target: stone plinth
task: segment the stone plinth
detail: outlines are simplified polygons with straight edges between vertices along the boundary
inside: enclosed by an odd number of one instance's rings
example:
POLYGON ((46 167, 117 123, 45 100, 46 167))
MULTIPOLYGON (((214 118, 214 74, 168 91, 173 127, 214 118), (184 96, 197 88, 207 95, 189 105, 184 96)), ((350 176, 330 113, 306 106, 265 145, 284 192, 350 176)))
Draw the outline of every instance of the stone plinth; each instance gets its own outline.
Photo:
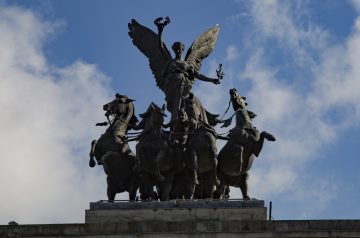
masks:
POLYGON ((263 200, 252 200, 248 201, 240 200, 171 200, 173 201, 159 202, 155 201, 149 202, 115 202, 111 203, 104 201, 90 203, 90 209, 85 211, 85 223, 107 223, 152 221, 153 222, 175 222, 210 221, 214 222, 223 221, 261 220, 266 220, 267 214, 266 208, 263 200))

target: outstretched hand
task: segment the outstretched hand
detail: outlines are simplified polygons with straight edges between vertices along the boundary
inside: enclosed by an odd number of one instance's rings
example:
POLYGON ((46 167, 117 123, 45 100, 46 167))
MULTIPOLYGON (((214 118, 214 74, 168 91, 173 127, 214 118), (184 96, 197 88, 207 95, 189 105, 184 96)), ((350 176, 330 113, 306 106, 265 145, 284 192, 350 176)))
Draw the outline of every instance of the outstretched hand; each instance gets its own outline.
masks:
POLYGON ((159 34, 160 33, 161 33, 166 25, 170 23, 170 19, 169 16, 166 16, 165 19, 166 20, 162 22, 163 18, 164 17, 159 17, 154 20, 154 24, 157 26, 159 34))
POLYGON ((213 83, 217 85, 218 84, 220 84, 220 79, 216 79, 212 81, 213 83))
POLYGON ((217 70, 216 69, 216 73, 219 81, 220 80, 223 79, 224 75, 225 75, 223 71, 222 64, 219 64, 219 66, 217 70))

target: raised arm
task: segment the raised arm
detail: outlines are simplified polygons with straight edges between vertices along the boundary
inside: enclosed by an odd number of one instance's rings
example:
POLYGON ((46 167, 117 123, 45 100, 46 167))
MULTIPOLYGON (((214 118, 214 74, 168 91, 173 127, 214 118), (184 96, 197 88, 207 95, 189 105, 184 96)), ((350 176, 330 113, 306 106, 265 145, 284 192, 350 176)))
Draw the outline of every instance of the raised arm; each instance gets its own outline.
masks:
POLYGON ((170 23, 170 19, 167 15, 164 22, 160 22, 164 19, 161 17, 155 19, 154 23, 157 27, 158 31, 158 46, 162 54, 166 57, 168 53, 167 52, 163 44, 162 37, 162 33, 165 26, 169 23, 170 23))

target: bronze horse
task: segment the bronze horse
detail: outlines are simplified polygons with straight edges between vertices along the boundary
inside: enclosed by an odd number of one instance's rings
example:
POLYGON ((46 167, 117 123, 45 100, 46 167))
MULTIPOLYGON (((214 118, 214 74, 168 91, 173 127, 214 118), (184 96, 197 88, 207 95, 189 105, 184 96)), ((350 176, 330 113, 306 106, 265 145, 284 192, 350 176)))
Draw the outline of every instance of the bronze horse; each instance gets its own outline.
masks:
POLYGON ((195 162, 191 160, 189 155, 188 144, 188 139, 190 135, 190 122, 186 112, 183 107, 177 110, 177 115, 173 117, 169 124, 165 125, 170 127, 170 135, 169 139, 171 148, 173 152, 175 161, 175 176, 173 181, 172 188, 170 194, 170 199, 191 199, 194 193, 195 185, 197 182, 196 169, 195 162))
POLYGON ((195 172, 195 181, 196 185, 193 197, 199 199, 212 198, 215 185, 219 183, 216 170, 217 162, 216 133, 212 125, 214 125, 218 122, 216 118, 218 115, 213 115, 207 112, 201 104, 197 97, 190 95, 191 96, 185 99, 185 109, 188 115, 190 123, 189 129, 190 133, 189 137, 187 150, 189 155, 187 159, 187 168, 193 168, 195 172))
POLYGON ((105 115, 109 122, 99 123, 96 126, 104 126, 109 125, 104 134, 102 134, 98 140, 93 140, 91 146, 89 166, 94 168, 95 164, 94 157, 99 165, 103 165, 104 170, 107 176, 107 195, 109 201, 113 201, 115 197, 116 193, 129 192, 129 200, 135 200, 137 190, 139 186, 139 174, 133 171, 133 168, 135 164, 135 156, 129 147, 126 134, 128 130, 134 127, 137 121, 137 119, 134 113, 134 106, 131 99, 124 95, 116 94, 116 99, 104 105, 103 104, 103 110, 107 111, 105 115))
POLYGON ((157 196, 152 188, 156 186, 158 190, 158 195, 161 201, 169 200, 169 196, 175 172, 174 167, 174 160, 168 144, 167 138, 162 129, 165 113, 164 114, 165 107, 161 108, 154 103, 151 103, 146 112, 139 115, 142 119, 137 128, 143 130, 139 137, 139 141, 136 147, 136 157, 137 161, 140 165, 140 173, 141 179, 140 188, 141 200, 157 199, 157 196))
MULTIPOLYGON (((245 98, 240 96, 235 89, 230 89, 230 97, 235 112, 236 120, 236 126, 230 132, 227 143, 225 145, 221 150, 218 156, 218 166, 217 168, 220 184, 214 193, 214 197, 219 198, 223 198, 225 195, 225 189, 229 186, 239 187, 245 200, 251 199, 248 195, 248 172, 250 169, 254 160, 255 156, 258 157, 263 147, 264 139, 271 141, 275 141, 275 137, 272 135, 264 131, 260 133, 252 124, 251 120, 257 115, 252 112, 247 110, 245 101, 245 98)), ((232 116, 226 121, 231 123, 232 116)))

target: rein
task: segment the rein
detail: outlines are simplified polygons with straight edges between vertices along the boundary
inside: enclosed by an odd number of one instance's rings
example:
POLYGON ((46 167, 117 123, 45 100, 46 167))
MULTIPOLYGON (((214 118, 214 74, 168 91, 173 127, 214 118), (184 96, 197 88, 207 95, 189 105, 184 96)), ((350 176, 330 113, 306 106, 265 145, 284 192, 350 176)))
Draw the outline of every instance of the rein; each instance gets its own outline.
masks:
POLYGON ((226 110, 223 114, 221 118, 219 119, 222 120, 224 118, 230 107, 231 103, 231 99, 230 98, 227 109, 226 110))
POLYGON ((115 117, 115 118, 129 126, 134 127, 136 127, 136 125, 131 124, 116 116, 115 117))

